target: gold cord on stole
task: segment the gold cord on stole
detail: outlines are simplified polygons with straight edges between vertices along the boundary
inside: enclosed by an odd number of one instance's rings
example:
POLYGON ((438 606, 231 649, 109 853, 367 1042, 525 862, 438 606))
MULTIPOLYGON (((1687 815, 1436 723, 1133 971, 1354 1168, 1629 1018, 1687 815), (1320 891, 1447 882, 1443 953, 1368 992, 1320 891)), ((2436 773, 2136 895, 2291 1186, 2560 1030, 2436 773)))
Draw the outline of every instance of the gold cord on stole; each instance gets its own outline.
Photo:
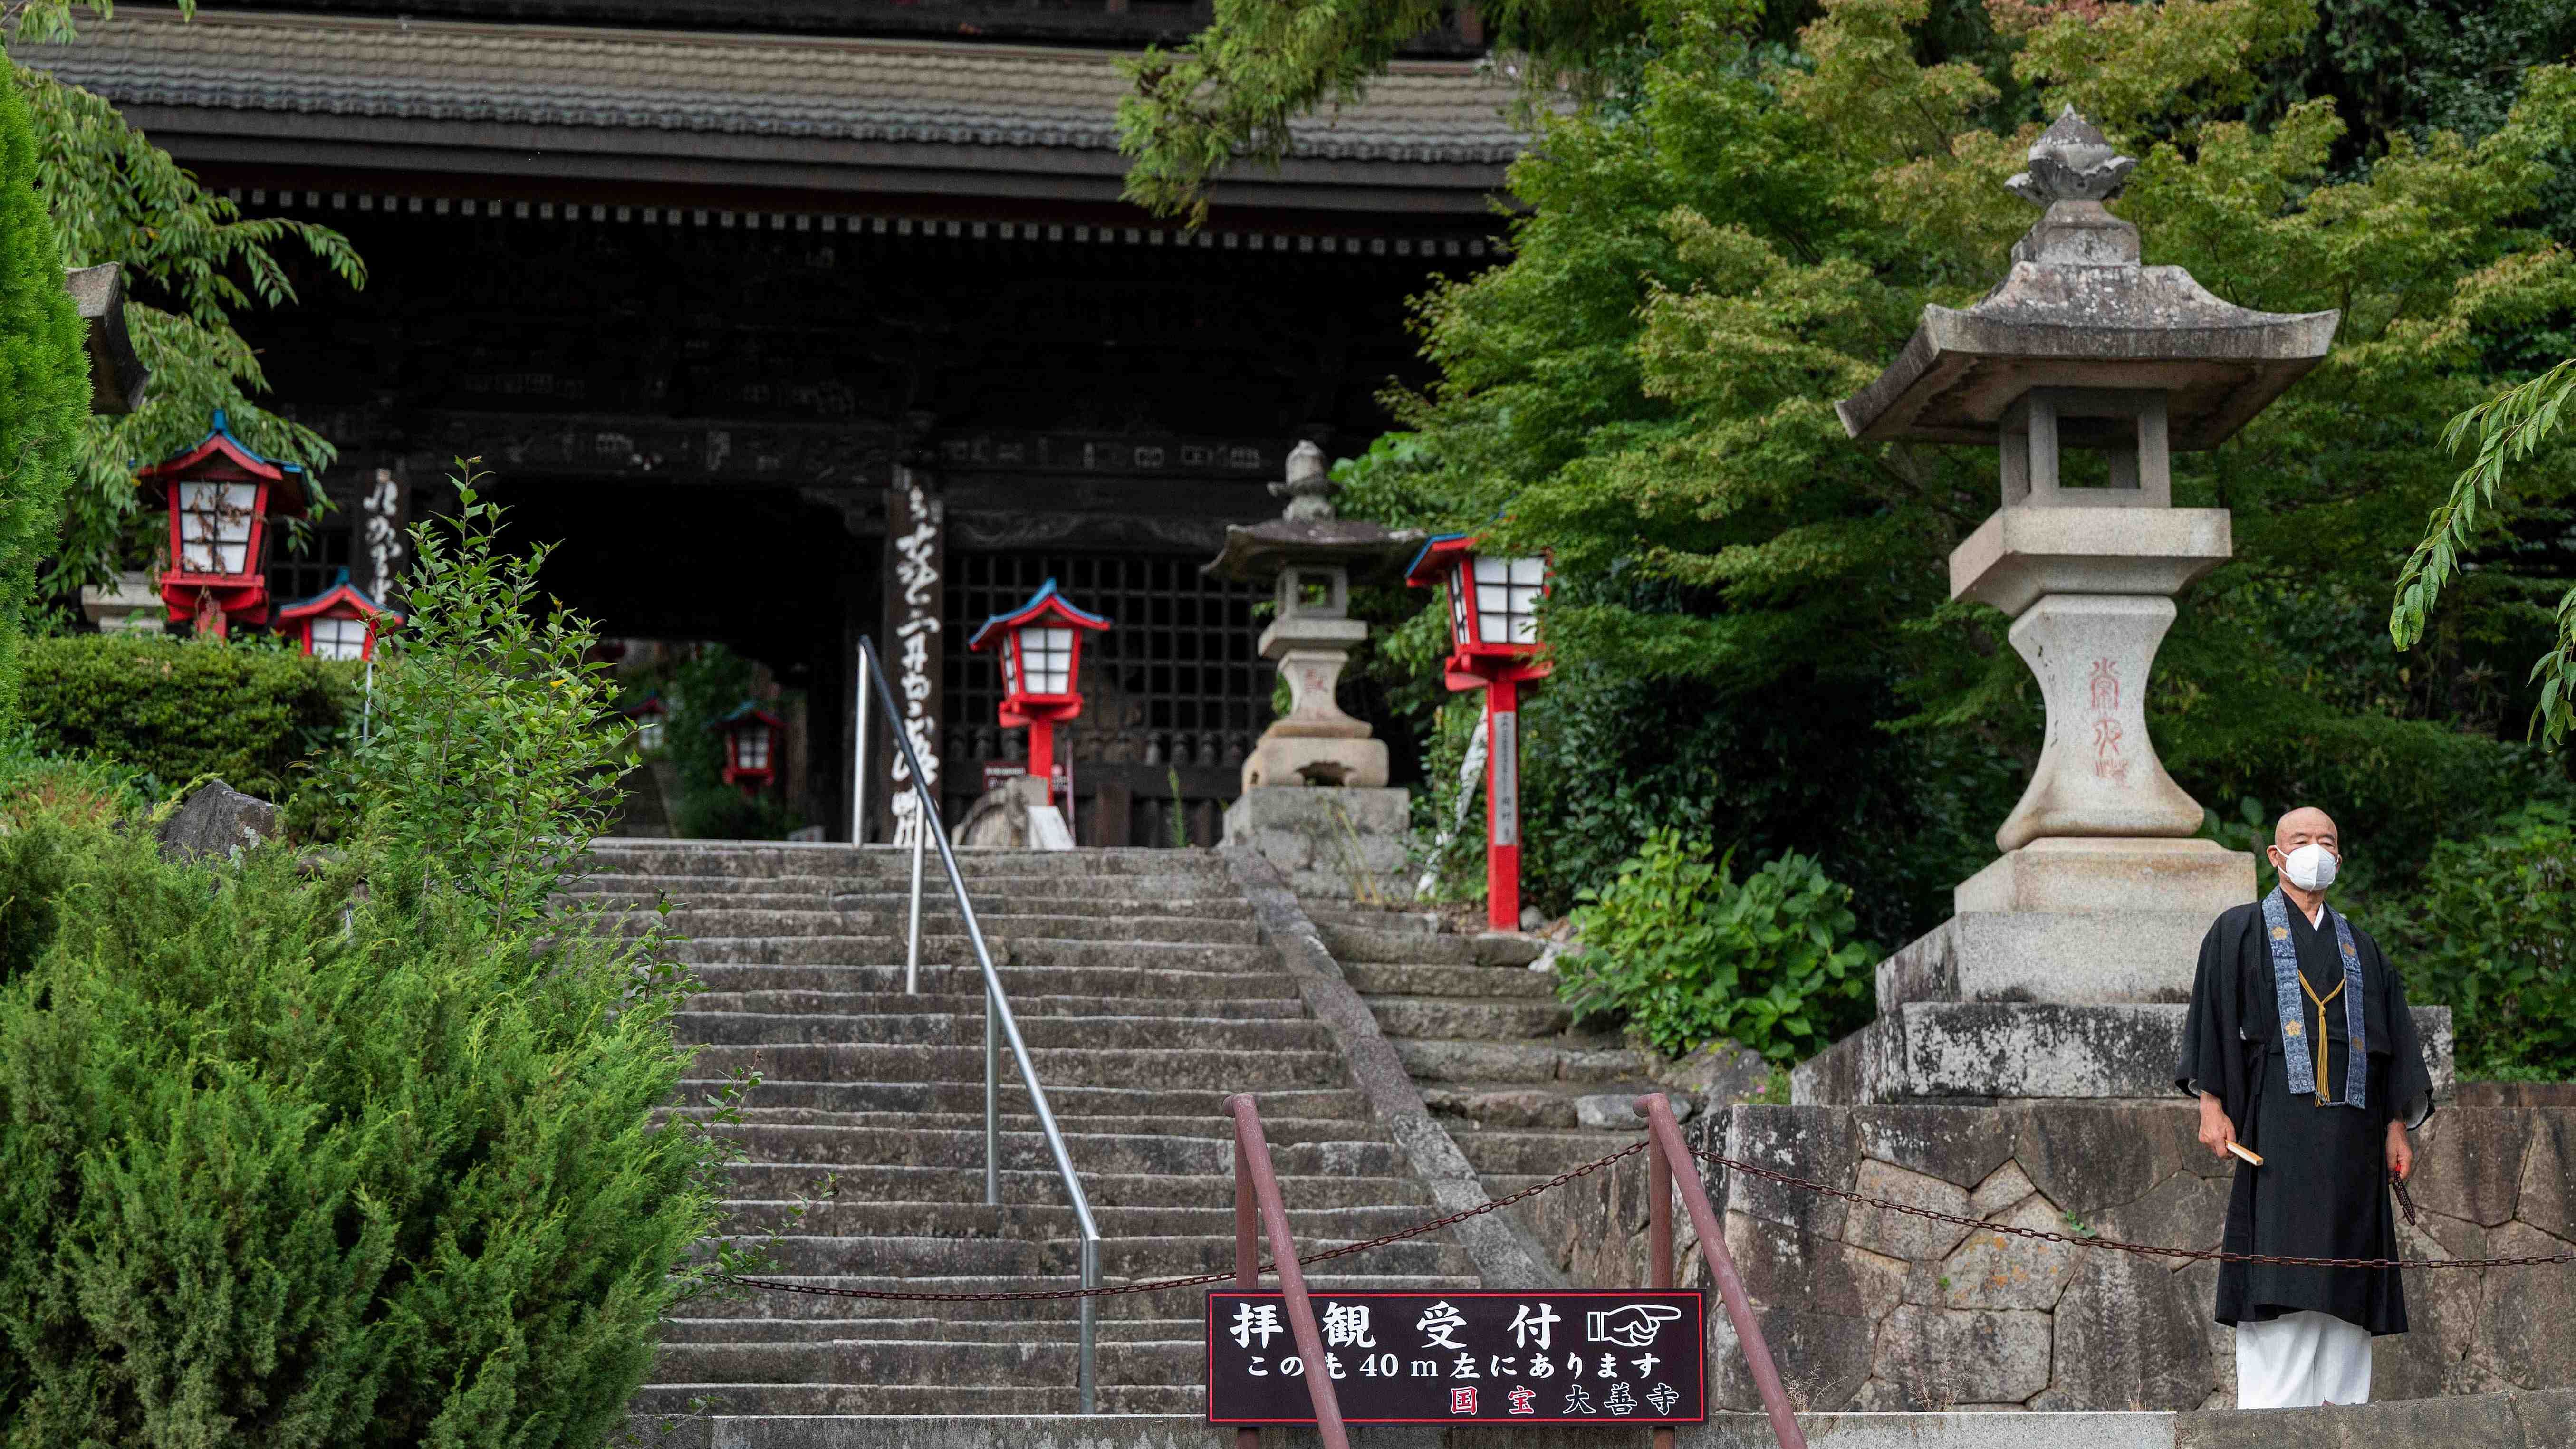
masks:
POLYGON ((2331 1042, 2327 1035, 2326 1006, 2343 992, 2347 982, 2339 978, 2333 990, 2319 996, 2301 971, 2296 975, 2302 991, 2317 1007, 2317 1031, 2315 1036, 2317 1059, 2315 1068, 2316 1100, 2318 1106, 2332 1105, 2328 1090, 2331 1042))

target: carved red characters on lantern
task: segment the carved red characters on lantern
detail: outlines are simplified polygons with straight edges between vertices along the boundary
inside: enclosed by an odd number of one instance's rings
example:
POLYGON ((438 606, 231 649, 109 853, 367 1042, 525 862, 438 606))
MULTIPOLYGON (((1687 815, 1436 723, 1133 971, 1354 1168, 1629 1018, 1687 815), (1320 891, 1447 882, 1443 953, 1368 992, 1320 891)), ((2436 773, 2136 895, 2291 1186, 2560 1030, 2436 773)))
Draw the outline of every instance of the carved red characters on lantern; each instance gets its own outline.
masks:
POLYGON ((137 474, 148 504, 165 503, 169 517, 169 563, 159 587, 173 621, 195 621, 198 632, 225 637, 232 622, 260 624, 270 616, 264 567, 275 517, 304 515, 310 506, 305 475, 299 466, 259 457, 230 433, 225 414, 218 410, 209 435, 193 447, 137 474))
POLYGON ((784 720, 748 700, 713 725, 724 734, 724 764, 721 775, 725 782, 740 787, 748 798, 767 790, 776 781, 784 740, 784 720))
POLYGON ((1407 572, 1407 582, 1418 587, 1443 587, 1447 592, 1452 651, 1446 663, 1446 682, 1451 691, 1487 691, 1488 767, 1488 922, 1496 930, 1518 930, 1520 829, 1518 816, 1517 709, 1520 685, 1544 677, 1550 670, 1539 634, 1537 608, 1547 588, 1548 562, 1540 556, 1504 557, 1477 553, 1475 535, 1455 534, 1430 538, 1407 572))
POLYGON ((969 652, 998 651, 1004 671, 1004 696, 998 708, 999 723, 1006 728, 1025 726, 1030 730, 1027 755, 1029 775, 1046 782, 1051 802, 1057 793, 1053 738, 1055 725, 1080 715, 1079 668, 1084 634, 1109 628, 1112 621, 1074 607, 1059 594, 1055 579, 1049 578, 1031 598, 1015 609, 989 618, 968 641, 969 652))
POLYGON ((380 630, 401 627, 402 615, 387 610, 349 582, 346 569, 342 569, 331 588, 311 598, 277 608, 276 615, 281 631, 295 634, 305 655, 334 660, 372 660, 380 630))

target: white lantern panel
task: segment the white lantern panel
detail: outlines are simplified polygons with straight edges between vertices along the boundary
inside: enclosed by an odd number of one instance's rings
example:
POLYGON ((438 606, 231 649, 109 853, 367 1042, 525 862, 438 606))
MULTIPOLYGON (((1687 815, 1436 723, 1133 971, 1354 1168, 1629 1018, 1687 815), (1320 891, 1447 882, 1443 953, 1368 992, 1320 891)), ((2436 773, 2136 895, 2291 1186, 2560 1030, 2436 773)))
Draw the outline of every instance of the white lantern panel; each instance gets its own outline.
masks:
POLYGON ((1025 692, 1034 695, 1058 695, 1070 693, 1074 632, 1071 628, 1028 626, 1018 631, 1022 667, 1026 681, 1025 692))
POLYGON ((255 483, 198 481, 180 483, 181 568, 185 572, 237 574, 248 572, 248 550, 257 497, 255 483))
POLYGON ((750 724, 739 729, 735 734, 737 768, 748 770, 764 770, 769 768, 772 745, 772 731, 764 724, 750 724))
POLYGON ((1543 557, 1491 558, 1478 556, 1474 561, 1479 637, 1483 642, 1534 645, 1538 643, 1537 607, 1545 586, 1546 564, 1543 557))
POLYGON ((322 618, 312 622, 312 653, 314 657, 335 660, 357 660, 363 656, 367 630, 366 622, 362 619, 322 618))

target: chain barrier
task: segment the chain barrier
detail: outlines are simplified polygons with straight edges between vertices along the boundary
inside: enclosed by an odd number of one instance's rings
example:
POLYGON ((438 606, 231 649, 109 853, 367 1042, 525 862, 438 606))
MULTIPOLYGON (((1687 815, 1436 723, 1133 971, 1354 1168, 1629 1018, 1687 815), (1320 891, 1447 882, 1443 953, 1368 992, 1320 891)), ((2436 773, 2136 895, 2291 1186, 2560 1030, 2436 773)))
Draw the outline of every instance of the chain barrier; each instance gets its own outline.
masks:
POLYGON ((2147 1256, 2195 1261, 2208 1260, 2284 1266, 2402 1269, 2492 1268, 2576 1263, 2576 1250, 2553 1255, 2492 1259, 2425 1259, 2333 1258, 2235 1252, 2222 1249, 2189 1249, 2133 1243, 2092 1234, 2044 1231, 1958 1215, 1832 1188, 1794 1175, 1700 1149, 1694 1155, 1715 1165, 1812 1193, 1914 1217, 2047 1243, 2070 1243, 2147 1256))
MULTIPOLYGON (((1699 1149, 1693 1155, 1720 1168, 1860 1206, 2043 1243, 2089 1246, 2150 1257, 2286 1266, 2386 1269, 2475 1269, 2576 1264, 2576 1250, 2542 1256, 2478 1259, 2329 1258, 2181 1248, 2128 1242, 2084 1232, 2045 1231, 1959 1215, 1831 1187, 1779 1170, 1699 1149)), ((947 1302, 1050 1301, 1108 1297, 1194 1287, 1235 1280, 1238 1274, 1228 1271, 1083 1289, 954 1293, 848 1288, 716 1274, 706 1279, 742 1288, 879 1301, 947 1302)), ((1649 1148, 1648 1138, 1533 1185, 1467 1209, 1374 1238, 1300 1256, 1296 1262, 1304 1268, 1416 1238, 1513 1205, 1588 1176, 1649 1148)), ((1275 1274, 1275 1263, 1264 1261, 1257 1271, 1275 1274)))

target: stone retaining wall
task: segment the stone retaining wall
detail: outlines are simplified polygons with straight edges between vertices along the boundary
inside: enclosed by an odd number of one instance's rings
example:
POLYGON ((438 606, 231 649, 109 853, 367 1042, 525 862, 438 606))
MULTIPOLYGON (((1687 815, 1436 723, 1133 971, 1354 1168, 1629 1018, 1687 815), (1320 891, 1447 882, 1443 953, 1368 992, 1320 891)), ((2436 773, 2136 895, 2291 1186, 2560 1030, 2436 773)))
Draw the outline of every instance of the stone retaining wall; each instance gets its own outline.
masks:
MULTIPOLYGON (((2041 1244, 1842 1203, 1754 1178, 1727 1184, 1710 1172, 1734 1254, 1802 1410, 1915 1411, 1961 1409, 2186 1410, 2234 1404, 2233 1331, 2210 1320, 2217 1265, 2176 1263, 2071 1244, 2041 1244)), ((2195 1142, 2196 1110, 2174 1103, 1715 1108, 1685 1127, 1698 1143, 1849 1191, 2020 1226, 2187 1247, 2218 1245, 2232 1165, 2216 1162, 2195 1142)), ((2557 1253, 2576 1243, 2576 1105, 2450 1106, 2417 1133, 2419 1227, 2399 1226, 2406 1257, 2486 1257, 2557 1253)), ((2375 1396, 2385 1401, 2576 1385, 2576 1268, 2409 1273, 2410 1334, 2376 1341, 2375 1396)), ((1635 1158, 1535 1200, 1523 1209, 1572 1284, 1644 1283, 1644 1161, 1635 1158)), ((1748 1410, 1758 1406, 1722 1315, 1713 1324, 1715 1405, 1748 1410)), ((2548 1095, 2469 1090, 2472 1102, 2548 1095)), ((1704 1287, 1693 1256, 1684 1283, 1704 1287)))

